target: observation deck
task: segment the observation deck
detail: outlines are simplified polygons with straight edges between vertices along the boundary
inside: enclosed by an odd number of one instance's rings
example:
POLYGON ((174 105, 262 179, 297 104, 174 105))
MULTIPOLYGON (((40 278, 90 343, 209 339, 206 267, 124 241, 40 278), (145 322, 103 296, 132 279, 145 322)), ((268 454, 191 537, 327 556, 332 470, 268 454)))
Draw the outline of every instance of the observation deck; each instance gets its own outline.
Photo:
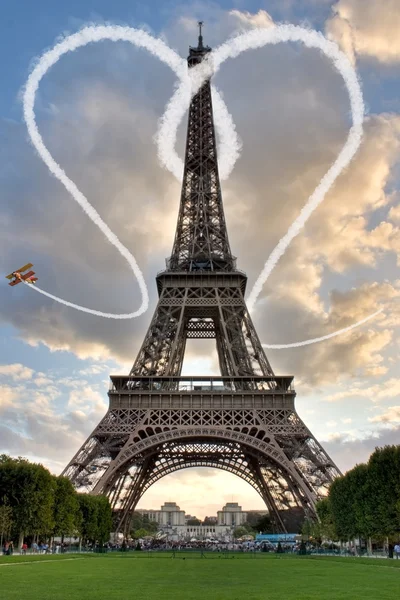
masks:
POLYGON ((216 409, 221 408, 232 409, 272 409, 294 409, 294 399, 296 394, 293 385, 293 376, 258 376, 244 377, 192 376, 170 377, 166 376, 154 377, 140 377, 121 375, 112 375, 109 390, 110 409, 130 408, 147 409, 173 408, 178 409, 216 409))

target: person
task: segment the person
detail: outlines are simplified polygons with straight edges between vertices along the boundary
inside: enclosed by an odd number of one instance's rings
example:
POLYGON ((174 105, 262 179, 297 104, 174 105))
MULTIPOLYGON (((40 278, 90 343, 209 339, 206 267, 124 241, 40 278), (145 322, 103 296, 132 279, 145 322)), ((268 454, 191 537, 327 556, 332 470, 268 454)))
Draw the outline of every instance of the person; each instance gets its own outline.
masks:
POLYGON ((28 547, 26 543, 24 542, 22 545, 21 550, 21 554, 26 555, 27 549, 28 547))
POLYGON ((398 542, 394 547, 394 553, 396 557, 396 559, 399 559, 400 557, 400 542, 398 542))

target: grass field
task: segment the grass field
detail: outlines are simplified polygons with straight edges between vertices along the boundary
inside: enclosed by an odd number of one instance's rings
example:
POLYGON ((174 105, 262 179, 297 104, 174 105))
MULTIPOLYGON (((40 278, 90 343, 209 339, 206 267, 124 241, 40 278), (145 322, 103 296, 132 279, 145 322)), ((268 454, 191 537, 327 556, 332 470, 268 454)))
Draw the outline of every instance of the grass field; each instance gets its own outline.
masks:
POLYGON ((269 555, 260 555, 252 559, 245 555, 237 555, 233 558, 219 558, 215 554, 202 558, 193 554, 179 554, 173 559, 171 553, 159 556, 108 554, 104 555, 23 556, 0 557, 0 600, 20 600, 24 598, 39 598, 43 600, 117 600, 131 598, 150 600, 270 600, 340 600, 394 599, 398 597, 400 588, 400 561, 331 557, 300 557, 269 555))

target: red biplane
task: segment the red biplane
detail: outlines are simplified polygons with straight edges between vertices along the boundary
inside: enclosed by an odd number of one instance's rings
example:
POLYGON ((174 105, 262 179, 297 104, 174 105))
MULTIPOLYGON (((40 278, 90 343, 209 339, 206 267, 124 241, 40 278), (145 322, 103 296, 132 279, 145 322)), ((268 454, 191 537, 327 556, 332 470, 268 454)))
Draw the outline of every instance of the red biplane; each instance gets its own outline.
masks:
POLYGON ((31 268, 33 265, 32 263, 28 263, 28 264, 6 276, 7 279, 14 279, 8 285, 13 286, 23 282, 30 284, 34 284, 39 279, 33 276, 36 274, 32 271, 29 271, 25 274, 21 274, 25 271, 31 268))

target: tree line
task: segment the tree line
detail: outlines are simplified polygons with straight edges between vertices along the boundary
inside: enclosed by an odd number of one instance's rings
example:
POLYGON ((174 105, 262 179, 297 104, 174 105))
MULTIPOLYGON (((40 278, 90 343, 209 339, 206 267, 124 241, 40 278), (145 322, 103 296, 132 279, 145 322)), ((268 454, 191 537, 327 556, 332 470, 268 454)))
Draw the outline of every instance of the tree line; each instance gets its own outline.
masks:
POLYGON ((386 538, 390 541, 397 541, 400 537, 400 446, 391 445, 376 449, 366 464, 360 464, 349 471, 345 475, 334 480, 330 487, 328 496, 316 504, 319 522, 306 521, 302 532, 317 539, 325 538, 335 541, 345 541, 361 538, 367 540, 374 539, 378 541, 386 538))
MULTIPOLYGON (((106 497, 77 493, 68 478, 53 475, 41 465, 32 463, 22 458, 15 459, 5 455, 0 455, 0 545, 5 540, 15 540, 20 547, 23 540, 49 540, 54 537, 79 537, 83 543, 102 544, 108 541, 113 527, 111 505, 106 497)), ((400 446, 387 446, 376 449, 367 463, 358 465, 332 483, 327 497, 317 503, 318 522, 307 520, 303 526, 303 533, 318 540, 347 541, 357 538, 398 541, 400 537, 400 446)), ((261 516, 256 513, 248 513, 247 522, 235 530, 234 537, 273 531, 272 523, 268 515, 261 516)), ((134 512, 131 527, 131 535, 136 538, 154 535, 158 528, 157 524, 149 521, 147 517, 134 512)))
POLYGON ((79 537, 82 543, 103 544, 109 540, 112 524, 112 512, 108 499, 104 496, 95 496, 77 493, 71 482, 66 477, 54 476, 40 464, 34 464, 22 458, 15 459, 5 455, 0 455, 0 525, 1 547, 4 541, 14 540, 20 547, 25 539, 32 542, 39 540, 45 541, 57 537, 79 537))

